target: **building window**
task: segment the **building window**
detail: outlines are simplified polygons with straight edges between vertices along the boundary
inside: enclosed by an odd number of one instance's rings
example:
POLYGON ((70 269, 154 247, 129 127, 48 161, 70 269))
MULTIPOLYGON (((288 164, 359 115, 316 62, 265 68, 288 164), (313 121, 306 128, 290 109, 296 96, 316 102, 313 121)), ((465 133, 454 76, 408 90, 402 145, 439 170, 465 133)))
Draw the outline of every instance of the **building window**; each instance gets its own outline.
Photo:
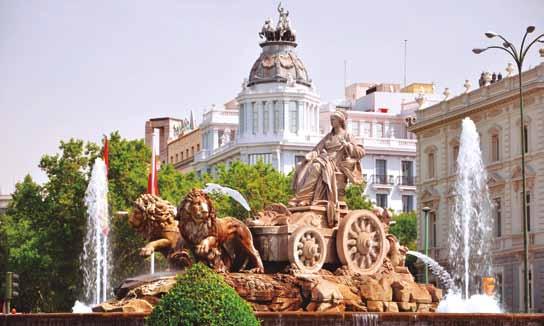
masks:
POLYGON ((434 152, 430 152, 429 154, 428 152, 428 161, 428 178, 431 179, 435 177, 435 154, 434 152))
POLYGON ((192 146, 191 149, 191 156, 194 156, 194 146, 192 146))
POLYGON ((458 161, 457 163, 459 152, 459 145, 457 144, 455 144, 452 149, 453 159, 453 172, 456 173, 457 171, 458 161))
POLYGON ((376 133, 375 137, 379 138, 383 138, 384 134, 383 135, 384 128, 384 124, 382 123, 376 123, 376 133))
POLYGON ((251 102, 252 108, 252 133, 257 135, 258 131, 259 114, 257 105, 254 101, 252 104, 251 102))
POLYGON ((498 298, 499 303, 503 304, 504 303, 503 296, 503 274, 499 272, 500 273, 496 273, 495 278, 496 293, 496 297, 498 298))
POLYGON ((371 137, 372 135, 372 126, 370 122, 363 122, 363 136, 366 137, 371 137))
POLYGON ((377 206, 381 207, 385 209, 389 208, 388 207, 388 195, 386 194, 376 194, 376 202, 377 206))
POLYGON ((413 162, 411 161, 402 161, 401 164, 402 171, 401 180, 401 185, 411 186, 415 186, 415 181, 413 175, 413 162))
MULTIPOLYGON (((533 299, 534 301, 533 294, 533 266, 529 264, 528 281, 529 303, 528 301, 529 310, 532 311, 533 307, 533 299)), ((524 274, 525 270, 521 264, 520 269, 520 278, 519 282, 521 291, 520 302, 520 304, 522 307, 525 300, 523 281, 524 283, 524 274)))
POLYGON ((491 137, 491 161, 494 162, 499 161, 500 157, 500 152, 499 154, 500 149, 499 136, 498 134, 493 134, 491 137))
POLYGON ((414 210, 413 205, 413 196, 411 195, 402 195, 403 212, 410 212, 414 210))
POLYGON ((278 102, 274 101, 273 103, 274 107, 273 116, 274 122, 273 120, 274 129, 274 133, 276 133, 281 129, 282 123, 282 114, 281 102, 278 102))
MULTIPOLYGON (((244 132, 245 128, 245 104, 242 103, 240 106, 239 119, 239 128, 242 133, 244 132)), ((206 145, 205 143, 205 147, 208 148, 206 145)))
POLYGON ((360 125, 358 121, 353 121, 352 124, 352 131, 355 136, 360 136, 360 125))
POLYGON ((375 178, 375 182, 379 184, 387 184, 387 161, 382 159, 377 159, 376 162, 376 170, 375 168, 376 173, 375 178))
MULTIPOLYGON (((526 192, 526 209, 527 225, 527 229, 529 233, 531 230, 531 196, 530 192, 526 192)), ((521 198, 523 197, 521 196, 520 196, 521 198)))
POLYGON ((178 162, 178 154, 176 154, 175 157, 175 161, 178 162))
POLYGON ((494 208, 495 228, 495 234, 498 238, 502 236, 502 215, 501 198, 496 198, 492 201, 494 201, 494 208))
POLYGON ((186 149, 186 158, 189 158, 189 149, 186 149))
POLYGON ((529 135, 528 126, 526 125, 524 125, 523 133, 524 135, 524 143, 525 153, 528 153, 529 145, 529 135))
POLYGON ((181 160, 183 160, 184 156, 184 154, 182 150, 180 154, 181 160))
POLYGON ((269 103, 263 102, 263 133, 268 133, 269 129, 269 113, 270 101, 269 103))
POLYGON ((298 131, 298 118, 297 103, 293 101, 289 101, 289 114, 290 128, 290 132, 295 133, 299 132, 298 131))
POLYGON ((201 151, 200 150, 200 144, 197 144, 197 152, 201 151))
POLYGON ((174 162, 174 158, 172 155, 170 158, 170 163, 173 163, 174 162))
POLYGON ((256 164, 259 161, 261 161, 266 164, 272 164, 272 153, 259 153, 257 154, 249 154, 249 164, 254 165, 252 164, 256 164))
POLYGON ((436 216, 436 212, 430 212, 429 215, 429 219, 430 223, 429 228, 429 238, 430 246, 433 247, 437 247, 437 229, 436 216))

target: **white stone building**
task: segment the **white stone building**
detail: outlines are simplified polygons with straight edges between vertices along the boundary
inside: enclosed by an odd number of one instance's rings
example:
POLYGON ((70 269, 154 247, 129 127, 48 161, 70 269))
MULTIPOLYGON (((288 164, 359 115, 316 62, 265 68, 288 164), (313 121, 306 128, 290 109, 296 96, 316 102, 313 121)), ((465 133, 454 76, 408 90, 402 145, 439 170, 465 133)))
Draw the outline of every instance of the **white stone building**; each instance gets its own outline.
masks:
MULTIPOLYGON (((410 130, 416 134, 418 139, 417 160, 417 175, 418 213, 424 205, 430 207, 430 255, 443 265, 447 266, 449 224, 454 200, 453 188, 456 178, 456 159, 459 148, 459 138, 462 118, 470 117, 475 123, 480 135, 482 155, 489 179, 488 183, 491 199, 494 204, 494 238, 492 254, 500 298, 507 311, 519 311, 523 309, 523 252, 521 174, 521 122, 519 110, 518 76, 511 76, 417 112, 417 122, 410 130)), ((529 224, 530 306, 537 312, 544 312, 544 210, 538 208, 544 207, 544 63, 522 73, 525 112, 524 135, 527 141, 526 151, 527 209, 529 224)), ((419 213, 418 222, 419 234, 424 234, 424 224, 419 213)), ((423 249, 423 237, 419 237, 418 248, 423 249)))
MULTIPOLYGON (((415 162, 416 152, 416 140, 414 135, 408 131, 406 119, 417 109, 438 102, 439 98, 434 92, 432 84, 415 83, 401 89, 399 84, 357 83, 346 87, 346 101, 342 105, 348 108, 348 131, 364 146, 366 154, 362 161, 363 174, 366 181, 365 195, 377 205, 392 209, 397 212, 406 212, 414 210, 416 206, 415 180, 416 176, 415 162)), ((337 107, 330 104, 321 106, 320 130, 322 134, 328 132, 330 116, 337 107)))
POLYGON ((286 174, 293 169, 297 161, 319 141, 319 98, 314 90, 306 68, 295 52, 296 44, 293 39, 288 40, 267 40, 261 43, 262 53, 253 65, 248 79, 243 82, 242 89, 236 98, 238 108, 231 111, 227 109, 208 112, 209 118, 205 116, 203 124, 203 149, 196 158, 194 167, 197 172, 212 172, 217 163, 241 160, 250 164, 261 160, 272 165, 286 174), (229 144, 223 145, 220 140, 221 126, 222 122, 228 122, 230 130, 237 129, 236 136, 229 144), (235 119, 236 115, 238 118, 237 127, 235 119))

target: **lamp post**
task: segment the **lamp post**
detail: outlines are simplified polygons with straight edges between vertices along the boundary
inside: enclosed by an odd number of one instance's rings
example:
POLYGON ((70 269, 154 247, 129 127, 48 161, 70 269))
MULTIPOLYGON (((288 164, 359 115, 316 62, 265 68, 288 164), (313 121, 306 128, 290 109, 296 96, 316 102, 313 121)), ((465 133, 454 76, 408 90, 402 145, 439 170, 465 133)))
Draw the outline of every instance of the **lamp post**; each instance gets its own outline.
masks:
MULTIPOLYGON (((497 49, 507 52, 513 58, 516 63, 518 71, 519 102, 520 112, 521 157, 522 187, 522 205, 523 227, 524 262, 524 312, 529 313, 529 281, 528 258, 528 224, 527 217, 525 167, 525 152, 526 148, 523 104, 522 83, 522 68, 525 57, 529 49, 537 42, 544 43, 544 33, 538 36, 527 45, 525 44, 528 34, 533 33, 535 29, 534 25, 527 28, 518 51, 514 45, 501 35, 493 32, 486 32, 485 37, 492 38, 498 37, 503 41, 502 46, 491 46, 484 48, 476 48, 472 50, 474 54, 479 54, 489 49, 497 49)), ((541 55, 543 53, 541 49, 541 55)))
MULTIPOLYGON (((425 219, 424 226, 424 251, 426 256, 430 255, 429 254, 429 223, 428 214, 431 209, 426 206, 421 209, 424 213, 424 221, 425 219)), ((429 280, 428 273, 428 267, 425 263, 425 283, 428 283, 428 278, 429 280)))

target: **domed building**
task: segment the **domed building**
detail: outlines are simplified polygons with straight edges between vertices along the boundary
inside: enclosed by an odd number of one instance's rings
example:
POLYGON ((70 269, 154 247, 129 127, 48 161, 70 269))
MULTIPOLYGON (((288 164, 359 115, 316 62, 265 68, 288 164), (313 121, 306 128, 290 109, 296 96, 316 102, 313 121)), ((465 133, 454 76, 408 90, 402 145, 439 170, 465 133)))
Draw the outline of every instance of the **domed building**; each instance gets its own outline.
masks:
MULTIPOLYGON (((273 166, 284 173, 290 172, 296 164, 319 140, 319 110, 320 100, 313 87, 308 71, 296 52, 296 34, 289 19, 289 12, 278 6, 279 18, 276 27, 270 20, 266 21, 259 36, 264 40, 260 44, 262 51, 250 70, 248 78, 244 79, 241 91, 236 98, 238 105, 238 129, 230 144, 220 143, 222 129, 214 123, 213 111, 207 122, 206 116, 201 126, 203 137, 203 149, 195 161, 195 171, 212 172, 215 164, 236 159, 252 164, 260 160, 273 166)), ((218 122, 228 114, 227 109, 223 111, 215 109, 218 122)))

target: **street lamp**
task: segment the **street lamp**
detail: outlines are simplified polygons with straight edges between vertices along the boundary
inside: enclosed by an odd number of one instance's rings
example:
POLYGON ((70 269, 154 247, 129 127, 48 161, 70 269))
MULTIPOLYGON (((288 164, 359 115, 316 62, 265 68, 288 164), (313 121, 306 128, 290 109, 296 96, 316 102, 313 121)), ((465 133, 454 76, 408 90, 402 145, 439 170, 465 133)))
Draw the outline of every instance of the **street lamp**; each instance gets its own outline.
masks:
MULTIPOLYGON (((424 251, 426 256, 430 255, 429 254, 429 225, 428 214, 431 209, 427 206, 422 208, 422 210, 424 213, 424 221, 425 219, 424 226, 424 251)), ((429 265, 425 264, 425 284, 429 283, 428 280, 428 266, 429 265)))
POLYGON ((521 167, 522 177, 522 198, 523 230, 524 258, 524 309, 527 314, 529 311, 529 290, 528 249, 528 232, 527 228, 528 224, 527 217, 525 167, 525 152, 526 146, 525 141, 523 101, 522 86, 522 68, 525 57, 529 49, 537 42, 544 43, 544 33, 538 36, 526 46, 525 44, 528 34, 533 33, 535 29, 534 25, 527 28, 518 51, 514 45, 501 35, 493 32, 486 32, 485 37, 492 38, 498 37, 503 41, 502 46, 491 46, 484 48, 476 48, 472 50, 474 54, 479 54, 489 49, 497 49, 507 52, 513 58, 517 65, 518 71, 519 101, 520 113, 521 121, 520 125, 521 145, 521 157, 522 163, 521 167))

